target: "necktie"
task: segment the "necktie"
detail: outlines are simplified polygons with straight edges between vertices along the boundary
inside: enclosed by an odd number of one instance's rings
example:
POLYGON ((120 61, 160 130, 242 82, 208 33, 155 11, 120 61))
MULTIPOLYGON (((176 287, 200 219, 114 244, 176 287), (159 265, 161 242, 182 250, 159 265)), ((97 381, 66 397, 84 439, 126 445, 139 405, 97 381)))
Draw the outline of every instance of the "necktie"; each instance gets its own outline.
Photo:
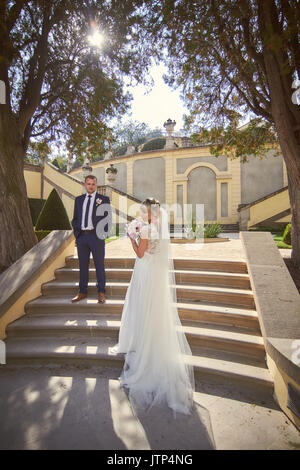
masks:
POLYGON ((88 200, 85 213, 85 223, 84 225, 86 229, 88 225, 88 217, 90 205, 92 195, 88 195, 88 200))

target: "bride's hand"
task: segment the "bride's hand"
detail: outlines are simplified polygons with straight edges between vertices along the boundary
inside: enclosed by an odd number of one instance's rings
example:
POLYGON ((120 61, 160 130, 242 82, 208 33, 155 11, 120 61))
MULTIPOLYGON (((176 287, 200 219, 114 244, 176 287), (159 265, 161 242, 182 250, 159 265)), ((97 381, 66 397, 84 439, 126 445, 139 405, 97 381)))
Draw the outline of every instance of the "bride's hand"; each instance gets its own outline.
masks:
POLYGON ((127 232, 127 235, 133 245, 135 243, 134 239, 131 237, 130 236, 127 232))

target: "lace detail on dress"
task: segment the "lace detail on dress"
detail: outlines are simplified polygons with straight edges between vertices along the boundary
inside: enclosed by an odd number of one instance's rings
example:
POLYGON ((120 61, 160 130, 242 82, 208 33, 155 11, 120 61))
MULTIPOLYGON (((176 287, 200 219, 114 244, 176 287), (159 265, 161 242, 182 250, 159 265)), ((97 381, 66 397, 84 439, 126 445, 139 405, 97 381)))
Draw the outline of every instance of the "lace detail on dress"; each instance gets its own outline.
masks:
POLYGON ((144 251, 150 254, 153 254, 159 251, 159 234, 157 228, 154 224, 150 223, 151 224, 146 224, 142 227, 141 232, 141 234, 143 237, 148 239, 148 248, 144 251))

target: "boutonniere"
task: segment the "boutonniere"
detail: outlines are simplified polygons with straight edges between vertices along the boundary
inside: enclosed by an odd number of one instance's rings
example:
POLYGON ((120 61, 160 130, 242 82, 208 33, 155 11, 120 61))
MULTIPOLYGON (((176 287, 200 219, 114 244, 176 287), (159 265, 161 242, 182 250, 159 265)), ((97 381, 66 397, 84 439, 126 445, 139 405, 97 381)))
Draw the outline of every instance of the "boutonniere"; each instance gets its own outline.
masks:
POLYGON ((101 204, 102 203, 102 199, 98 198, 97 200, 96 198, 96 204, 97 206, 101 204))

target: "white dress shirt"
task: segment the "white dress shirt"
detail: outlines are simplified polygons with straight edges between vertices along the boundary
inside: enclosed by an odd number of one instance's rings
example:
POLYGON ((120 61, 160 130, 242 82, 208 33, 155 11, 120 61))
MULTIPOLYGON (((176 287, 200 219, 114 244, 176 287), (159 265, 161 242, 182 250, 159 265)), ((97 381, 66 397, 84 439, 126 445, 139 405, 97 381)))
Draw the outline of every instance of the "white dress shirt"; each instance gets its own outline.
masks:
POLYGON ((85 222, 85 217, 86 207, 88 202, 88 198, 89 194, 87 192, 83 203, 82 212, 81 229, 84 230, 89 230, 94 229, 94 227, 92 221, 92 213, 95 200, 95 198, 97 191, 94 191, 91 195, 89 211, 88 218, 88 225, 86 228, 84 224, 85 222))

